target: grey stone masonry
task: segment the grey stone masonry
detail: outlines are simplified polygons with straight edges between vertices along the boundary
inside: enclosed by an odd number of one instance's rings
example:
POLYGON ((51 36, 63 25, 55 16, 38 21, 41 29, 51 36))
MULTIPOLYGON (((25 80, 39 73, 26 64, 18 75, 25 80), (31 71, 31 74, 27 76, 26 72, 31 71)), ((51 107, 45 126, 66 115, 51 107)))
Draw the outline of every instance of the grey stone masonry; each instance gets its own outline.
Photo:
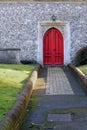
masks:
MULTIPOLYGON (((20 54, 20 60, 37 60, 37 57, 39 54, 40 49, 38 49, 40 45, 39 35, 41 34, 41 38, 42 36, 43 37, 46 30, 52 26, 53 25, 50 26, 44 25, 44 27, 41 31, 40 28, 40 22, 52 21, 51 19, 52 15, 55 15, 57 21, 67 22, 70 29, 71 30, 67 32, 66 27, 58 25, 57 28, 61 31, 64 37, 65 43, 66 45, 65 50, 67 50, 67 38, 70 45, 69 50, 70 48, 70 61, 73 61, 75 57, 76 53, 81 47, 86 46, 87 46, 87 5, 86 0, 78 0, 73 0, 73 2, 70 0, 67 2, 69 0, 64 0, 66 2, 64 3, 62 3, 63 0, 56 0, 53 2, 28 2, 12 2, 11 4, 11 1, 6 3, 2 2, 0 2, 0 48, 19 48, 21 49, 20 54), (71 34, 67 36, 67 33, 69 33, 71 34), (61 2, 57 2, 60 1, 62 1, 61 2), (73 3, 76 2, 77 1, 77 3, 73 3)), ((55 26, 56 28, 55 23, 53 26, 55 26)), ((42 37, 42 42, 43 42, 43 38, 42 37)))
POLYGON ((19 52, 20 54, 20 49, 16 48, 18 49, 14 48, 9 48, 7 49, 3 48, 5 49, 0 49, 0 63, 5 63, 14 64, 18 63, 16 64, 20 63, 20 57, 19 52))
POLYGON ((25 2, 87 2, 86 0, 0 0, 0 2, 18 2, 16 3, 25 2))

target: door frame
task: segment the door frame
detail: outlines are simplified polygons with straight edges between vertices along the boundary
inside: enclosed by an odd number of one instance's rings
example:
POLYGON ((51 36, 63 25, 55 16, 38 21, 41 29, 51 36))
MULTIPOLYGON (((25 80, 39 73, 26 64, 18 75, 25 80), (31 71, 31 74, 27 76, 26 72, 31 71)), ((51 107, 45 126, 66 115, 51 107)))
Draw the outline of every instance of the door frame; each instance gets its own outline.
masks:
POLYGON ((44 65, 43 62, 43 37, 46 31, 50 28, 54 27, 58 29, 59 30, 61 30, 59 31, 63 34, 64 42, 64 65, 66 65, 71 62, 70 53, 71 42, 70 41, 70 27, 69 22, 63 21, 65 22, 59 21, 46 21, 42 22, 38 22, 38 38, 36 42, 37 42, 38 49, 37 50, 37 62, 43 66, 44 65))
MULTIPOLYGON (((45 33, 43 37, 43 63, 44 65, 49 65, 49 63, 48 64, 46 64, 44 62, 45 61, 45 57, 44 56, 45 55, 45 48, 44 48, 46 45, 44 45, 44 44, 47 44, 45 43, 45 39, 47 37, 47 34, 49 34, 52 31, 52 29, 54 29, 54 31, 56 31, 60 38, 61 40, 60 43, 58 43, 58 44, 63 44, 61 46, 62 47, 61 54, 62 54, 62 57, 61 58, 62 61, 61 64, 60 63, 59 64, 56 64, 56 63, 53 64, 52 62, 50 65, 63 65, 64 64, 64 39, 62 33, 60 32, 61 31, 54 27, 49 28, 45 33)), ((53 44, 50 45, 51 49, 52 50, 53 44)), ((51 56, 52 56, 52 52, 54 52, 54 51, 51 51, 51 56)), ((54 40, 54 39, 51 39, 51 40, 54 40)), ((55 59, 55 56, 54 56, 54 59, 55 59)), ((58 51, 57 53, 59 53, 58 51)), ((59 39, 59 38, 58 39, 59 39)), ((56 43, 57 44, 57 43, 56 43)), ((60 46, 60 45, 59 45, 60 46)), ((52 57, 51 58, 52 58, 52 57)))

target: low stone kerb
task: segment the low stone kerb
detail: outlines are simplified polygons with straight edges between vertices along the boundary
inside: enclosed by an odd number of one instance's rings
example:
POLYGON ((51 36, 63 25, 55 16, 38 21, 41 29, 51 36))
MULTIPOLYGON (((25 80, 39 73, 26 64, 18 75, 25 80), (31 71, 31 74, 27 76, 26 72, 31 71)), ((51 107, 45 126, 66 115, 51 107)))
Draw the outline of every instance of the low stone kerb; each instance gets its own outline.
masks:
POLYGON ((87 92, 87 76, 82 73, 82 71, 81 71, 72 64, 67 65, 70 67, 73 72, 74 70, 74 72, 77 77, 77 78, 87 92))
POLYGON ((22 122, 22 120, 26 110, 28 104, 32 93, 32 91, 37 79, 40 66, 41 65, 37 65, 35 69, 30 76, 30 77, 26 85, 25 86, 24 90, 23 91, 19 96, 17 101, 14 105, 13 107, 7 114, 0 124, 0 130, 18 130, 19 127, 22 122))

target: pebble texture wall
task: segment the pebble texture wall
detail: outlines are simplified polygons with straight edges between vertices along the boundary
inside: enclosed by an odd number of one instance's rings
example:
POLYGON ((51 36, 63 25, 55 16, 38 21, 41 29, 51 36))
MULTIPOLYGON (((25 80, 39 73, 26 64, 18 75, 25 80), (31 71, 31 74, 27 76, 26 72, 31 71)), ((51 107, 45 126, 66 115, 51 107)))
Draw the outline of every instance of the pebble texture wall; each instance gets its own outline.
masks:
POLYGON ((87 3, 59 3, 55 2, 49 3, 45 2, 41 3, 32 2, 34 3, 25 2, 21 3, 16 3, 11 2, 13 3, 1 3, 0 6, 0 48, 19 48, 21 49, 20 54, 20 60, 24 60, 24 59, 28 60, 37 59, 38 40, 38 23, 44 21, 51 21, 52 14, 53 15, 55 15, 57 20, 61 21, 65 21, 69 22, 70 26, 70 44, 71 42, 70 55, 71 61, 73 61, 76 53, 81 47, 86 46, 87 46, 87 3))

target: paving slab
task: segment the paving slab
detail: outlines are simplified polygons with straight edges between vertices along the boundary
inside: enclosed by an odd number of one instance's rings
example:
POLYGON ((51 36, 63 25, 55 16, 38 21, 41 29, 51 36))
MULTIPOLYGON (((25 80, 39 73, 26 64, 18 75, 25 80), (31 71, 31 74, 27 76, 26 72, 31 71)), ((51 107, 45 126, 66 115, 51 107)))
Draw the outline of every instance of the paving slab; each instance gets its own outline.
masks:
POLYGON ((51 121, 52 122, 56 121, 65 122, 71 122, 72 120, 72 116, 69 112, 68 114, 48 114, 47 121, 51 121))

